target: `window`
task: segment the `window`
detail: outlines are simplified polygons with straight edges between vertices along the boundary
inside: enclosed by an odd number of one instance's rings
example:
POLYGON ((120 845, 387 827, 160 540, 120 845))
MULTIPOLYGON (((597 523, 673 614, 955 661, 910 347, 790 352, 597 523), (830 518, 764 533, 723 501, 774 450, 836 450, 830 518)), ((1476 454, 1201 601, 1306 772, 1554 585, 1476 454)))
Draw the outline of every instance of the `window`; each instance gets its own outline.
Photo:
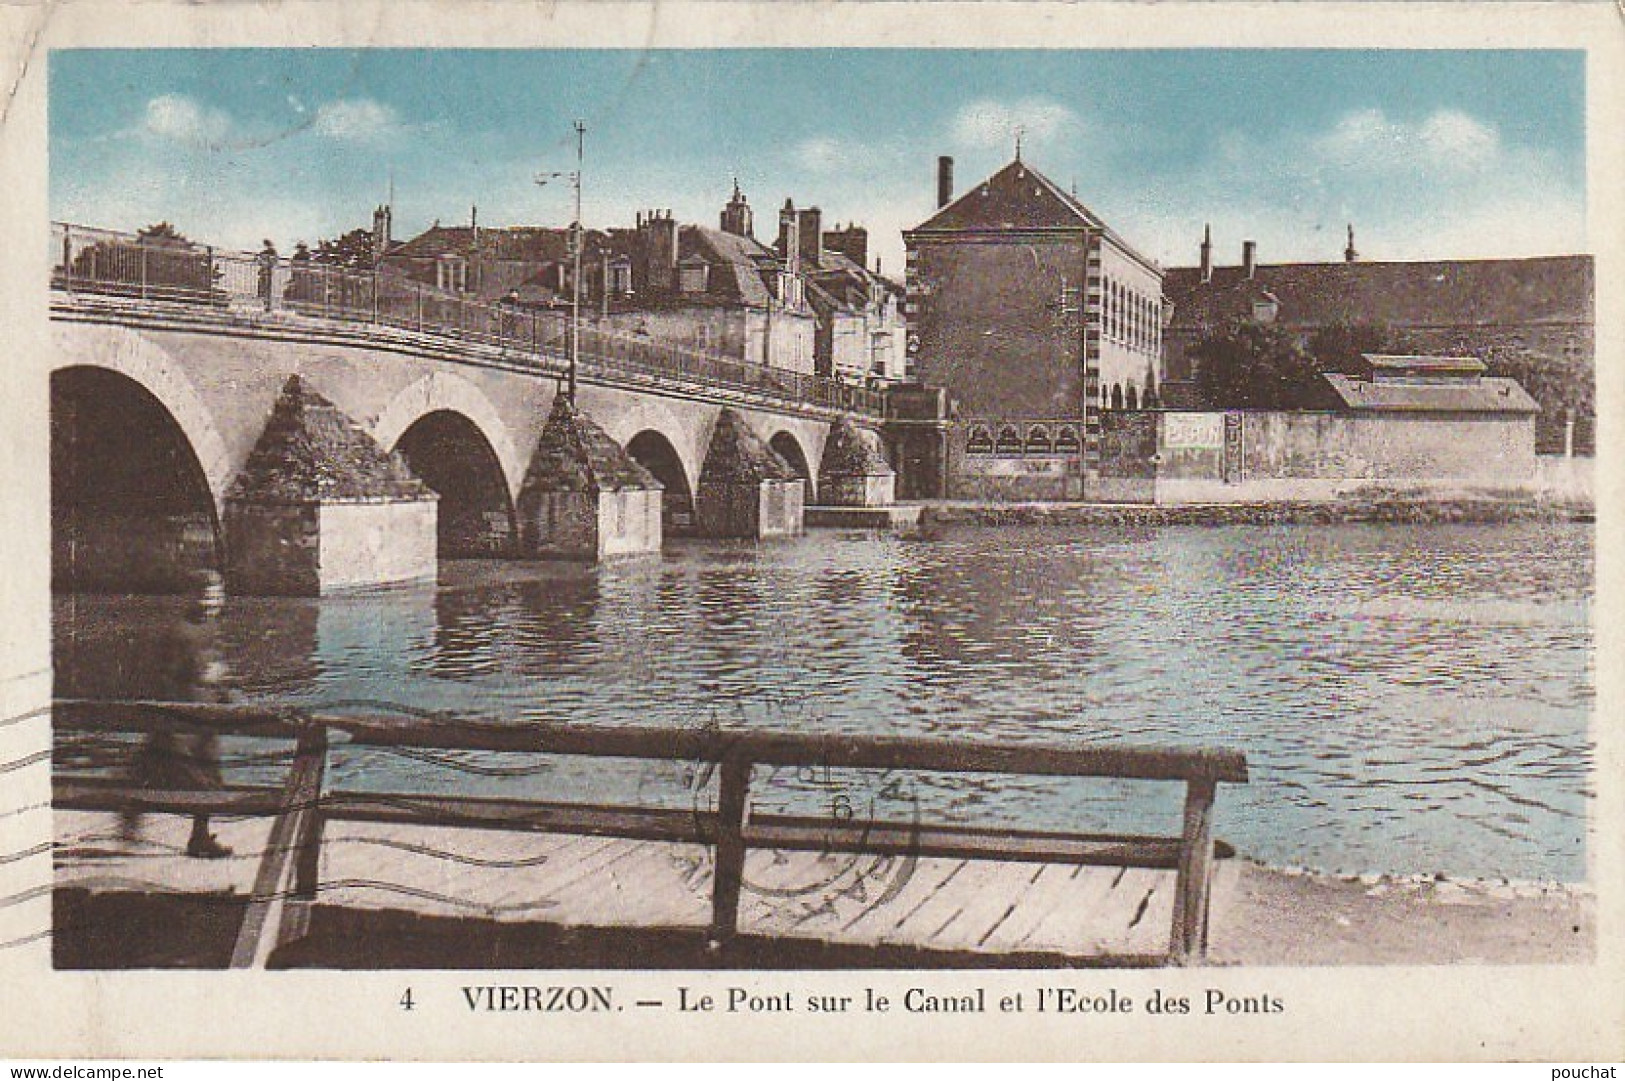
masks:
POLYGON ((1010 425, 1006 425, 1000 428, 994 451, 999 456, 1018 456, 1022 454, 1023 444, 1016 427, 1010 425))
POLYGON ((459 292, 467 291, 467 262, 461 256, 445 255, 440 258, 436 265, 436 285, 440 290, 459 292))
POLYGON ((1064 455, 1075 455, 1080 453, 1081 446, 1076 429, 1069 426, 1061 427, 1056 436, 1054 447, 1056 453, 1064 455))
POLYGON ((1029 455, 1047 455, 1052 452, 1053 447, 1047 427, 1040 424, 1035 424, 1028 429, 1025 444, 1025 453, 1029 455))
POLYGON ((709 266, 702 262, 684 263, 679 272, 680 290, 684 293, 704 293, 708 287, 708 276, 709 266))
POLYGON ((968 436, 966 450, 969 455, 987 455, 993 452, 993 444, 990 432, 986 427, 978 425, 971 428, 968 436))

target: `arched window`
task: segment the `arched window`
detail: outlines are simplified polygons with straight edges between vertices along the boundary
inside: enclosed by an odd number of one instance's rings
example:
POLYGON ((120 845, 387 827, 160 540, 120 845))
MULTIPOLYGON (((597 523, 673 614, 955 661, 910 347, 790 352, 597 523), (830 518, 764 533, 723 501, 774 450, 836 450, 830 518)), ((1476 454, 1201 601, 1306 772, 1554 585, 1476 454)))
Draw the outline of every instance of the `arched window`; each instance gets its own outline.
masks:
POLYGON ((1139 407, 1139 397, 1137 388, 1131 384, 1128 388, 1126 394, 1126 408, 1129 410, 1137 410, 1139 407))
POLYGON ((1054 446, 1056 454, 1069 455, 1075 455, 1080 452, 1081 446, 1076 429, 1069 426, 1062 426, 1057 433, 1054 446))
POLYGON ((1035 424, 1028 428, 1025 443, 1025 453, 1029 455, 1047 455, 1053 453, 1053 446, 1048 428, 1041 424, 1035 424))
POLYGON ((967 441, 966 452, 970 455, 987 455, 993 452, 993 442, 990 432, 985 426, 977 425, 970 429, 967 441))
POLYGON ((1122 384, 1114 384, 1112 388, 1111 397, 1111 409, 1120 410, 1124 408, 1124 398, 1122 384))
POLYGON ((1022 442, 1016 428, 1010 424, 1000 427, 994 453, 1000 456, 1019 456, 1022 452, 1022 442))

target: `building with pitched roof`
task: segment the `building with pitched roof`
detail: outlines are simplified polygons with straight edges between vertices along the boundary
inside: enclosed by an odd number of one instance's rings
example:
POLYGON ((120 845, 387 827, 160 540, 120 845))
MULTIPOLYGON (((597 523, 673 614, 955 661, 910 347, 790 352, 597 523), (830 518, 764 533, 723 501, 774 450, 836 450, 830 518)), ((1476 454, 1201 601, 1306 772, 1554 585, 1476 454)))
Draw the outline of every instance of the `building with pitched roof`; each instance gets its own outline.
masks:
POLYGON ((944 494, 1076 498, 1098 463, 1099 412, 1111 408, 1138 408, 1159 399, 1163 271, 1072 195, 1017 157, 990 177, 953 197, 951 158, 939 159, 938 208, 933 216, 905 233, 910 376, 921 384, 946 388, 956 403, 960 421, 946 436, 944 494))
POLYGON ((1341 326, 1378 326, 1412 351, 1479 357, 1499 372, 1515 374, 1541 404, 1542 445, 1561 444, 1564 414, 1590 414, 1594 375, 1594 261, 1588 254, 1512 259, 1371 262, 1359 260, 1351 232, 1342 262, 1261 264, 1254 244, 1244 244, 1240 265, 1213 266, 1211 238, 1204 238, 1198 266, 1168 269, 1163 284, 1171 309, 1164 337, 1165 394, 1170 404, 1196 407, 1194 347, 1213 330, 1237 321, 1273 322, 1306 346, 1317 330, 1341 326))
MULTIPOLYGON (((756 240, 752 208, 736 182, 716 227, 678 222, 667 209, 639 212, 632 228, 584 231, 581 290, 584 316, 591 327, 737 360, 866 383, 901 379, 905 344, 901 287, 867 268, 867 232, 856 225, 824 234, 820 210, 784 204, 776 244, 756 240)), ((572 305, 574 265, 569 228, 478 226, 475 213, 467 226, 435 226, 402 244, 389 239, 387 207, 374 217, 375 247, 384 270, 449 293, 562 312, 572 305)))

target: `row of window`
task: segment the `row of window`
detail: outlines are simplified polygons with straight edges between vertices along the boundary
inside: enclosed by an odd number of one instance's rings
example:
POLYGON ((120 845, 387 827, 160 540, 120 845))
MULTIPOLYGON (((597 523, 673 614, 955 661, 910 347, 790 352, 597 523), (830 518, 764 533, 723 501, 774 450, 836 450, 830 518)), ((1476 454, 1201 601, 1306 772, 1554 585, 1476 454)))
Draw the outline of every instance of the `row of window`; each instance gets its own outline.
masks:
POLYGON ((1103 282, 1102 299, 1102 338, 1141 351, 1154 352, 1161 349, 1161 302, 1136 290, 1127 283, 1108 278, 1103 282))
POLYGON ((974 425, 968 432, 966 454, 981 456, 1062 455, 1075 455, 1081 453, 1081 444, 1077 428, 1069 425, 1059 427, 1053 430, 1046 425, 1035 424, 1028 427, 1024 435, 1015 425, 1000 426, 996 435, 988 426, 974 425))

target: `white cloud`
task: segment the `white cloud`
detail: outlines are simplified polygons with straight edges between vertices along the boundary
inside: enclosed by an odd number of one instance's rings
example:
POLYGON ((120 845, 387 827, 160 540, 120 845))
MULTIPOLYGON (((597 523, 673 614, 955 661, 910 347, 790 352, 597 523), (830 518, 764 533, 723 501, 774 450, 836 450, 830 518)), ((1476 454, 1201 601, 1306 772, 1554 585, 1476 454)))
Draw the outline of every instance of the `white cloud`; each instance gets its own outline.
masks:
POLYGON ((1451 169, 1476 169, 1485 167, 1503 152, 1500 135, 1493 127, 1459 110, 1441 109, 1417 124, 1393 119, 1379 109, 1363 109, 1347 113, 1336 122, 1332 129, 1313 141, 1311 149, 1320 160, 1341 168, 1363 170, 1395 170, 1427 166, 1451 169))
POLYGON ((222 111, 206 107, 183 95, 167 94, 153 98, 147 104, 141 125, 144 132, 177 142, 215 146, 225 140, 233 128, 232 118, 222 111))
POLYGON ((835 173, 846 167, 852 161, 854 148, 842 140, 826 136, 818 136, 803 140, 793 149, 793 159, 798 166, 816 173, 835 173))
POLYGON ((1436 113, 1424 122, 1419 131, 1420 141, 1436 161, 1477 167, 1488 163, 1500 155, 1502 149, 1498 131, 1472 117, 1458 111, 1447 110, 1436 113))
POLYGON ((1077 116, 1067 107, 1051 100, 1040 98, 1028 98, 1007 102, 990 99, 977 100, 962 107, 953 120, 951 133, 954 140, 964 146, 985 149, 1013 149, 1018 130, 1028 144, 1050 140, 1071 129, 1077 122, 1077 116))
POLYGON ((324 103, 316 110, 314 128, 320 134, 341 142, 364 142, 379 139, 393 132, 398 125, 398 117, 392 108, 370 99, 362 98, 341 100, 324 103))

